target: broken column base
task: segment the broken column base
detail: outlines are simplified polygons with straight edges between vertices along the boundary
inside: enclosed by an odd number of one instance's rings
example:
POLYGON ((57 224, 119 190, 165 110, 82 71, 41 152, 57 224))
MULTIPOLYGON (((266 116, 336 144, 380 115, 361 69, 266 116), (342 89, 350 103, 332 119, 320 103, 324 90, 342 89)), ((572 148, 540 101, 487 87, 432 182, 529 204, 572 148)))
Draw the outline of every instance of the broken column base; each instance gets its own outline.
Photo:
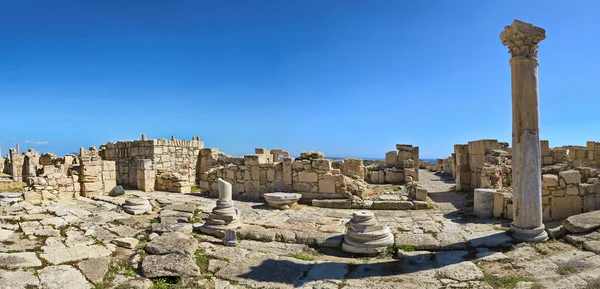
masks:
POLYGON ((514 225, 512 222, 510 226, 510 231, 513 232, 512 238, 519 241, 526 242, 534 242, 534 243, 547 241, 548 235, 545 230, 545 226, 543 225, 539 227, 535 228, 522 228, 514 225))

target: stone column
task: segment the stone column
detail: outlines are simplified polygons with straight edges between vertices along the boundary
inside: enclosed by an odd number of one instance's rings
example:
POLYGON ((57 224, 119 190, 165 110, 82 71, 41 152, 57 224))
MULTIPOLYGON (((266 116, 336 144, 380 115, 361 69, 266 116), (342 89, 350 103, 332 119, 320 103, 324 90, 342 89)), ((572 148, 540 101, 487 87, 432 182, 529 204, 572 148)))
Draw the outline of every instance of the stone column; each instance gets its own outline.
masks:
POLYGON ((513 113, 512 156, 513 196, 513 222, 510 229, 514 232, 513 238, 523 241, 534 242, 544 241, 548 238, 542 218, 541 171, 541 155, 539 129, 538 60, 537 55, 538 43, 545 39, 545 30, 515 19, 512 25, 506 27, 500 35, 503 45, 508 46, 509 52, 512 56, 510 62, 512 74, 512 109, 513 113))

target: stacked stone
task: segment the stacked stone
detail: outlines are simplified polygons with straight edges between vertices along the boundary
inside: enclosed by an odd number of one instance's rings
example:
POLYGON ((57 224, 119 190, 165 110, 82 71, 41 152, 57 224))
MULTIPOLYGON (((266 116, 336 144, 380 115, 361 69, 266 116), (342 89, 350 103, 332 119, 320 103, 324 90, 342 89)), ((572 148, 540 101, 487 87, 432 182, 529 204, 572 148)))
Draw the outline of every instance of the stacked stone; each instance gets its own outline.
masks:
POLYGON ((362 159, 356 158, 348 158, 350 159, 345 159, 341 162, 340 171, 342 174, 352 178, 361 179, 361 180, 365 179, 365 168, 362 159))
POLYGON ((156 179, 156 175, 153 167, 153 163, 151 159, 138 159, 137 182, 137 186, 138 190, 141 190, 146 192, 150 192, 154 191, 156 179))
POLYGON ((240 218, 240 213, 237 208, 234 207, 234 203, 232 200, 232 185, 220 178, 218 179, 219 187, 219 198, 216 204, 216 206, 209 215, 206 221, 200 229, 203 232, 208 234, 220 236, 223 235, 224 231, 228 229, 236 229, 240 224, 239 220, 240 218))
POLYGON ((541 153, 542 165, 552 165, 553 163, 552 151, 551 150, 549 146, 549 141, 547 140, 542 140, 540 141, 541 153))
POLYGON ((81 165, 80 169, 81 177, 80 175, 81 189, 81 195, 85 197, 95 197, 103 195, 104 190, 102 178, 102 161, 95 147, 91 146, 87 152, 84 148, 80 148, 80 156, 79 156, 81 165))
POLYGON ((319 152, 303 152, 299 159, 289 158, 284 158, 282 162, 269 162, 265 154, 253 154, 244 156, 241 163, 236 164, 237 160, 226 156, 219 156, 217 152, 212 149, 203 149, 201 153, 200 167, 207 170, 201 177, 200 188, 211 193, 217 192, 218 186, 217 178, 221 178, 232 184, 234 194, 240 199, 259 200, 263 198, 264 193, 283 192, 292 192, 301 193, 303 197, 308 199, 319 198, 347 198, 353 195, 362 196, 366 188, 366 184, 360 176, 361 166, 360 160, 351 160, 345 165, 346 173, 357 171, 356 175, 352 172, 353 177, 349 177, 343 174, 340 169, 333 169, 331 160, 322 158, 323 154, 319 152), (222 159, 234 162, 230 164, 223 164, 222 159))
POLYGON ((134 215, 139 215, 151 212, 152 211, 152 207, 150 204, 148 199, 144 198, 137 198, 133 199, 127 199, 123 205, 122 206, 123 210, 128 213, 134 215))
POLYGON ((372 212, 364 211, 360 211, 358 212, 354 212, 351 220, 345 225, 347 229, 342 246, 342 250, 353 253, 366 254, 374 254, 382 252, 384 250, 390 245, 394 243, 394 237, 389 228, 378 223, 372 212))
POLYGON ((156 182, 156 190, 163 191, 179 193, 191 193, 191 186, 189 181, 189 177, 178 173, 166 172, 157 177, 156 182))
POLYGON ((120 141, 116 143, 109 142, 101 147, 103 159, 115 161, 116 163, 117 178, 119 183, 125 185, 137 186, 139 166, 140 160, 147 159, 153 160, 153 169, 156 176, 163 172, 171 172, 180 174, 189 182, 195 182, 196 171, 200 150, 204 147, 204 143, 195 136, 190 140, 178 140, 173 137, 169 140, 163 138, 159 139, 149 140, 143 135, 142 140, 128 141, 120 141))

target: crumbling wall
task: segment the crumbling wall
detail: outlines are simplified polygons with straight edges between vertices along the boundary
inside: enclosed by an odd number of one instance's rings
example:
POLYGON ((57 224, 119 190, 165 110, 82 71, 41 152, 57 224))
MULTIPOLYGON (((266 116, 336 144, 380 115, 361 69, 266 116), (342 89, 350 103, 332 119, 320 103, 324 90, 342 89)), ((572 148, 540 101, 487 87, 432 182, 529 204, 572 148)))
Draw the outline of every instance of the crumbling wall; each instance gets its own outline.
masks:
POLYGON ((547 140, 540 140, 541 148, 542 165, 543 166, 565 163, 572 167, 600 167, 600 142, 588 141, 585 146, 567 145, 559 147, 551 148, 547 140))
MULTIPOLYGON (((231 183, 233 194, 236 198, 256 200, 263 198, 263 194, 277 191, 302 193, 304 199, 325 198, 348 198, 353 195, 361 196, 367 187, 362 178, 357 179, 346 176, 338 169, 332 169, 332 163, 330 159, 324 159, 323 153, 315 152, 303 152, 299 158, 286 157, 280 162, 275 162, 266 154, 257 154, 245 155, 241 164, 224 164, 218 157, 218 150, 212 149, 203 149, 201 153, 201 168, 208 167, 201 178, 200 188, 209 192, 216 193, 218 189, 217 179, 221 178, 231 183)), ((357 160, 350 160, 346 165, 347 173, 360 167, 357 160)))
MULTIPOLYGON (((138 180, 139 161, 146 159, 152 161, 152 168, 156 176, 166 173, 176 173, 181 176, 187 181, 191 183, 195 182, 197 178, 197 171, 200 149, 204 148, 204 143, 194 136, 192 140, 178 140, 173 137, 169 140, 163 138, 159 139, 147 140, 144 134, 141 140, 132 141, 119 141, 115 143, 110 142, 105 145, 101 146, 101 155, 103 159, 116 162, 117 180, 119 184, 129 187, 133 187, 137 188, 138 180)), ((145 184, 145 189, 149 189, 147 184, 145 184)))
POLYGON ((79 180, 81 185, 81 195, 85 197, 91 197, 100 196, 111 191, 116 185, 116 165, 114 161, 102 160, 100 157, 99 152, 96 148, 92 146, 87 151, 81 148, 79 157, 80 163, 80 176, 79 180))
MULTIPOLYGON (((543 219, 545 221, 561 220, 573 215, 596 210, 600 210, 600 183, 598 180, 598 170, 589 168, 578 168, 569 170, 561 171, 556 174, 542 174, 542 197, 543 219)), ((509 192, 497 192, 494 196, 494 217, 507 218, 512 220, 512 194, 509 192)))
POLYGON ((387 152, 385 156, 385 166, 368 166, 364 178, 365 181, 375 184, 386 184, 384 183, 396 184, 405 183, 409 176, 414 181, 418 181, 419 177, 418 172, 420 164, 419 155, 419 147, 405 144, 396 144, 396 151, 387 152))
POLYGON ((455 145, 453 157, 446 159, 444 167, 451 171, 447 173, 455 176, 456 184, 457 191, 472 191, 477 188, 492 188, 499 189, 509 184, 508 180, 511 173, 511 158, 510 149, 507 143, 501 143, 496 140, 486 139, 487 140, 470 141, 467 145, 461 144, 455 145))

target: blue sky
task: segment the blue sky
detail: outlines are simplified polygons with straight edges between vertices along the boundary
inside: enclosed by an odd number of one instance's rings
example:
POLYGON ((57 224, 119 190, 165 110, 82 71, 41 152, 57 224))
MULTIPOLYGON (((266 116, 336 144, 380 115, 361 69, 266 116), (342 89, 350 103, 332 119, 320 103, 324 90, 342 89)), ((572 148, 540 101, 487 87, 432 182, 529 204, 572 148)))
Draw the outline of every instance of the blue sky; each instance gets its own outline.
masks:
POLYGON ((398 143, 419 145, 422 158, 445 157, 452 152, 454 144, 487 138, 511 141, 510 57, 498 34, 516 18, 547 29, 547 39, 540 44, 539 57, 541 137, 554 146, 569 144, 585 145, 586 140, 600 141, 600 52, 600 1, 444 1, 313 1, 115 1, 0 1, 0 6, 0 138, 3 156, 17 142, 22 147, 63 154, 110 141, 138 139, 143 132, 150 138, 190 138, 197 134, 206 145, 234 155, 252 153, 255 147, 282 148, 296 155, 302 150, 317 149, 329 156, 382 157, 398 143))

